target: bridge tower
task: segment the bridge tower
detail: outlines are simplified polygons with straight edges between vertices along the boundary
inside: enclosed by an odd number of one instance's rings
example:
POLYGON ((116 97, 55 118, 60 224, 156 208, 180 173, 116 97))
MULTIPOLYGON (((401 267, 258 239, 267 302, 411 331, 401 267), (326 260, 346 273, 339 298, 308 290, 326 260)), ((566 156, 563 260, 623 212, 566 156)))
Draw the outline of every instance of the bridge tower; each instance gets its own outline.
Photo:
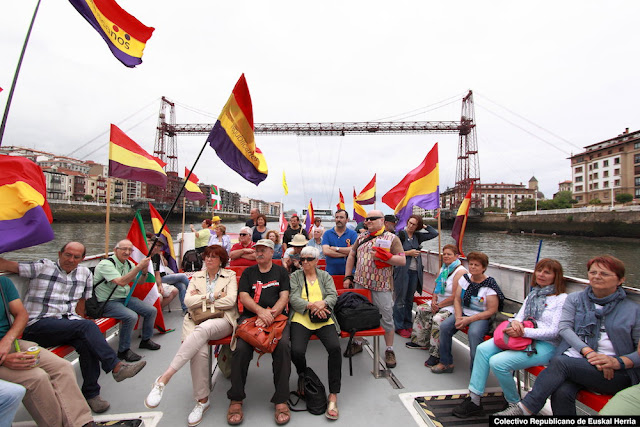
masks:
POLYGON ((462 101, 457 161, 456 166, 455 200, 454 205, 459 206, 473 182, 474 188, 471 200, 471 207, 481 207, 481 200, 479 196, 480 170, 479 165, 478 152, 473 94, 471 89, 462 101))
POLYGON ((178 173, 177 144, 176 139, 176 135, 173 129, 176 123, 175 110, 175 104, 163 96, 161 100, 157 130, 154 148, 154 156, 160 158, 163 162, 167 163, 165 170, 167 173, 172 172, 178 173), (169 121, 166 120, 167 108, 169 111, 169 121))

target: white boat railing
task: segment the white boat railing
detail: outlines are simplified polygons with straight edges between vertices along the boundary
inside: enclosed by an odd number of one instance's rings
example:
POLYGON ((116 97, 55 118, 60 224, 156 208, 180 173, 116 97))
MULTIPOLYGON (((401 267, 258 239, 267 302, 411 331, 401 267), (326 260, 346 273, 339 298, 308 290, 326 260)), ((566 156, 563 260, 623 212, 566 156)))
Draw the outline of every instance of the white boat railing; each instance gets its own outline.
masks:
POLYGON ((640 211, 640 205, 626 206, 619 206, 616 205, 612 206, 588 206, 577 208, 557 209, 547 210, 527 211, 517 212, 516 216, 532 216, 539 215, 562 214, 582 213, 599 212, 625 212, 640 211))

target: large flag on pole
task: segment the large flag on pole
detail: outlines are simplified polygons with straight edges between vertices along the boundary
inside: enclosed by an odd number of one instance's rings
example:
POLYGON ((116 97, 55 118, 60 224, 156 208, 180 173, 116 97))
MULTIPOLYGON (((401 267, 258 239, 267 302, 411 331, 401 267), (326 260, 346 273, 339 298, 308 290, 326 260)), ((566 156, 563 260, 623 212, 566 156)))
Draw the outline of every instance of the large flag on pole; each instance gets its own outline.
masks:
POLYGON ((53 221, 46 195, 46 181, 40 166, 26 158, 17 156, 0 155, 0 205, 0 253, 8 252, 37 245, 53 240, 55 236, 50 225, 53 221))
POLYGON ((283 169, 282 186, 283 184, 284 195, 288 195, 288 187, 285 174, 285 172, 283 169))
MULTIPOLYGON (((136 283, 132 290, 130 295, 139 299, 155 307, 157 311, 155 326, 160 332, 166 332, 161 306, 160 297, 156 284, 152 263, 149 263, 149 267, 146 273, 139 274, 136 279, 136 283)), ((147 243, 144 231, 144 226, 139 209, 135 214, 131 226, 127 235, 127 239, 131 241, 133 245, 133 251, 128 258, 136 265, 144 259, 148 253, 147 243)))
POLYGON ((287 230, 288 226, 288 221, 285 219, 284 214, 281 207, 281 209, 279 223, 280 232, 283 233, 287 230))
POLYGON ((337 210, 345 210, 345 206, 344 197, 339 188, 339 201, 337 205, 336 204, 337 210))
POLYGON ((367 205, 374 204, 376 200, 376 175, 375 173, 372 179, 363 189, 356 197, 356 199, 360 205, 367 205))
POLYGON ((462 245, 467 222, 469 209, 474 186, 473 181, 471 186, 467 193, 458 210, 451 233, 451 236, 455 241, 461 255, 464 256, 462 245))
POLYGON ((307 210, 307 213, 305 219, 305 229, 309 234, 311 229, 311 228, 314 224, 314 211, 312 203, 312 200, 310 199, 307 210))
POLYGON ((404 228, 408 219, 413 213, 413 207, 416 206, 426 209, 437 209, 439 206, 439 175, 438 152, 438 144, 436 143, 419 166, 414 169, 405 176, 402 181, 382 196, 382 201, 390 207, 398 217, 397 229, 404 228))
POLYGON ((260 149, 255 145, 254 132, 254 125, 251 98, 245 78, 242 74, 209 135, 207 141, 224 163, 239 174, 245 179, 257 185, 267 177, 268 171, 266 161, 260 149))
POLYGON ((221 210, 221 200, 219 192, 219 188, 215 185, 211 185, 211 189, 212 207, 213 210, 221 210))
POLYGON ((111 124, 111 128, 109 150, 109 176, 143 182, 162 187, 166 187, 167 181, 167 176, 163 168, 166 164, 160 159, 149 154, 123 132, 115 125, 111 124))
POLYGON ((366 212, 363 207, 359 204, 357 200, 357 195, 354 187, 353 192, 353 207, 354 205, 353 216, 355 222, 356 220, 356 223, 363 222, 366 216, 366 212))
MULTIPOLYGON (((165 236, 166 242, 163 240, 164 245, 163 250, 168 266, 174 273, 178 273, 178 269, 174 246, 170 231, 166 225, 162 230, 161 236, 165 236)), ((151 221, 154 232, 154 234, 158 234, 163 223, 163 218, 151 203, 149 203, 151 221)))
POLYGON ((114 0, 69 0, 76 9, 102 37, 115 57, 127 67, 134 67, 142 62, 143 51, 154 30, 154 27, 147 27, 134 17, 121 8, 114 0))
POLYGON ((197 184, 199 180, 197 176, 193 173, 189 176, 189 169, 185 167, 185 177, 190 176, 186 183, 185 188, 185 197, 190 200, 201 200, 206 198, 206 197, 197 184))

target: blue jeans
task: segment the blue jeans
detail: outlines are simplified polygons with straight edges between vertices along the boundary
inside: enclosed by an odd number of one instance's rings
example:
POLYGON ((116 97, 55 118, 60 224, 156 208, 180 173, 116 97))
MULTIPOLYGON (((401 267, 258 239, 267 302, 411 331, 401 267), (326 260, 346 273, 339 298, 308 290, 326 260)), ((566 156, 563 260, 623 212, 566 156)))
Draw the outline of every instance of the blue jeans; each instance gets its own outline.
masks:
POLYGON ((584 358, 576 358, 563 355, 559 355, 552 358, 547 368, 540 373, 536 380, 533 388, 522 401, 523 405, 534 414, 539 413, 550 395, 553 415, 576 415, 575 400, 579 390, 585 388, 595 392, 614 395, 619 391, 631 385, 631 380, 626 372, 618 370, 614 371, 614 378, 610 380, 605 379, 603 373, 599 371, 584 358))
POLYGON ((502 350, 495 345, 493 338, 478 345, 471 375, 469 390, 474 393, 481 396, 484 392, 490 368, 498 380, 504 394, 505 399, 510 403, 518 403, 520 399, 513 377, 513 371, 534 366, 546 365, 555 352, 556 347, 550 343, 545 341, 536 341, 536 349, 537 353, 530 356, 524 351, 502 350))
POLYGON ((417 288, 418 280, 418 272, 415 270, 407 270, 408 276, 407 280, 400 280, 394 283, 394 288, 395 300, 393 310, 393 317, 396 330, 401 329, 411 329, 413 325, 412 312, 413 300, 413 296, 417 288))
MULTIPOLYGON (((453 335, 457 332, 455 325, 455 315, 452 315, 443 321, 440 327, 440 362, 445 365, 449 365, 453 364, 453 357, 451 352, 453 335)), ((477 320, 468 325, 468 335, 470 351, 470 369, 473 369, 473 365, 477 346, 482 343, 485 335, 488 331, 489 325, 489 320, 477 320)))
POLYGON ((175 274, 168 274, 162 277, 162 283, 163 283, 175 286, 179 292, 179 298, 181 305, 182 311, 187 310, 187 306, 185 305, 184 300, 186 294, 186 290, 189 284, 189 280, 185 273, 177 273, 175 274))
POLYGON ((10 427, 20 404, 27 390, 21 385, 6 381, 0 379, 0 427, 10 427))
POLYGON ((146 303, 132 296, 129 301, 128 306, 124 307, 124 299, 117 299, 109 300, 105 306, 103 316, 116 319, 121 320, 120 329, 120 337, 119 341, 118 352, 124 352, 130 348, 132 331, 138 320, 138 315, 143 316, 142 336, 142 340, 147 340, 152 337, 157 311, 155 307, 146 303))
POLYGON ((98 381, 100 374, 100 364, 102 364, 102 369, 107 373, 113 370, 119 361, 116 354, 106 341, 98 326, 92 320, 80 319, 67 319, 45 318, 39 320, 25 329, 23 339, 33 341, 45 347, 50 347, 58 345, 70 345, 74 347, 79 355, 79 362, 83 379, 82 392, 86 399, 94 398, 100 394, 100 388, 98 381))

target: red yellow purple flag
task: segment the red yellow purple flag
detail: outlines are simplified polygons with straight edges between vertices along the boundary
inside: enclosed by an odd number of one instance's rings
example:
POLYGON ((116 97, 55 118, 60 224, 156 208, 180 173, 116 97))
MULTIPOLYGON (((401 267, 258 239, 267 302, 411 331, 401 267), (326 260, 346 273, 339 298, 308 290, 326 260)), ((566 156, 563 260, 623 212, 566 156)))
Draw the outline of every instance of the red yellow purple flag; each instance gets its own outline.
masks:
POLYGON ((259 148, 255 145, 253 116, 251 98, 245 78, 242 74, 209 135, 207 141, 224 163, 239 174, 245 179, 257 185, 267 177, 268 170, 265 158, 259 148))
POLYGON ((451 233, 451 237, 455 240, 460 253, 460 255, 464 256, 462 247, 464 235, 466 227, 472 194, 473 192, 474 184, 472 183, 470 188, 467 193, 458 210, 451 233))
POLYGON ((397 229, 405 228, 406 222, 413 212, 413 206, 418 206, 424 209, 437 209, 439 206, 439 175, 438 152, 438 144, 436 143, 419 166, 414 169, 410 172, 394 187, 390 190, 382 197, 382 201, 390 207, 398 217, 397 229))
POLYGON ((345 206, 344 197, 339 188, 339 201, 337 205, 336 204, 337 210, 345 210, 345 206))
POLYGON ((375 173, 372 179, 363 189, 356 197, 356 199, 360 205, 367 205, 374 204, 376 200, 376 175, 375 173))
POLYGON ((185 185, 185 197, 190 200, 201 200, 206 198, 206 197, 197 184, 199 181, 198 177, 193 173, 189 176, 189 169, 185 167, 185 177, 190 176, 185 185))
POLYGON ((167 181, 167 176, 163 168, 166 164, 160 159, 149 154, 123 132, 116 126, 112 124, 111 129, 109 151, 109 176, 143 182, 162 187, 166 187, 167 181))
POLYGON ((124 10, 113 0, 69 0, 76 9, 102 37, 115 57, 126 66, 131 68, 142 63, 142 56, 146 43, 153 33, 154 28, 146 26, 124 10))
POLYGON ((41 167, 27 158, 16 156, 0 155, 0 205, 0 253, 8 252, 41 244, 55 239, 51 224, 53 220, 46 196, 46 183, 41 167))
POLYGON ((311 229, 311 228, 314 224, 314 211, 312 203, 312 200, 310 199, 308 206, 306 215, 305 220, 305 229, 309 234, 311 229))
POLYGON ((366 212, 364 208, 359 204, 357 200, 356 201, 357 195, 354 187, 353 192, 353 203, 354 207, 353 214, 354 221, 356 221, 356 223, 363 222, 366 216, 366 212))
MULTIPOLYGON (((166 244, 164 240, 163 241, 164 245, 163 250, 168 267, 175 273, 179 272, 177 264, 174 246, 171 234, 166 224, 160 235, 166 239, 166 244)), ((157 235, 163 223, 163 218, 151 203, 149 203, 151 221, 154 232, 157 235)))

